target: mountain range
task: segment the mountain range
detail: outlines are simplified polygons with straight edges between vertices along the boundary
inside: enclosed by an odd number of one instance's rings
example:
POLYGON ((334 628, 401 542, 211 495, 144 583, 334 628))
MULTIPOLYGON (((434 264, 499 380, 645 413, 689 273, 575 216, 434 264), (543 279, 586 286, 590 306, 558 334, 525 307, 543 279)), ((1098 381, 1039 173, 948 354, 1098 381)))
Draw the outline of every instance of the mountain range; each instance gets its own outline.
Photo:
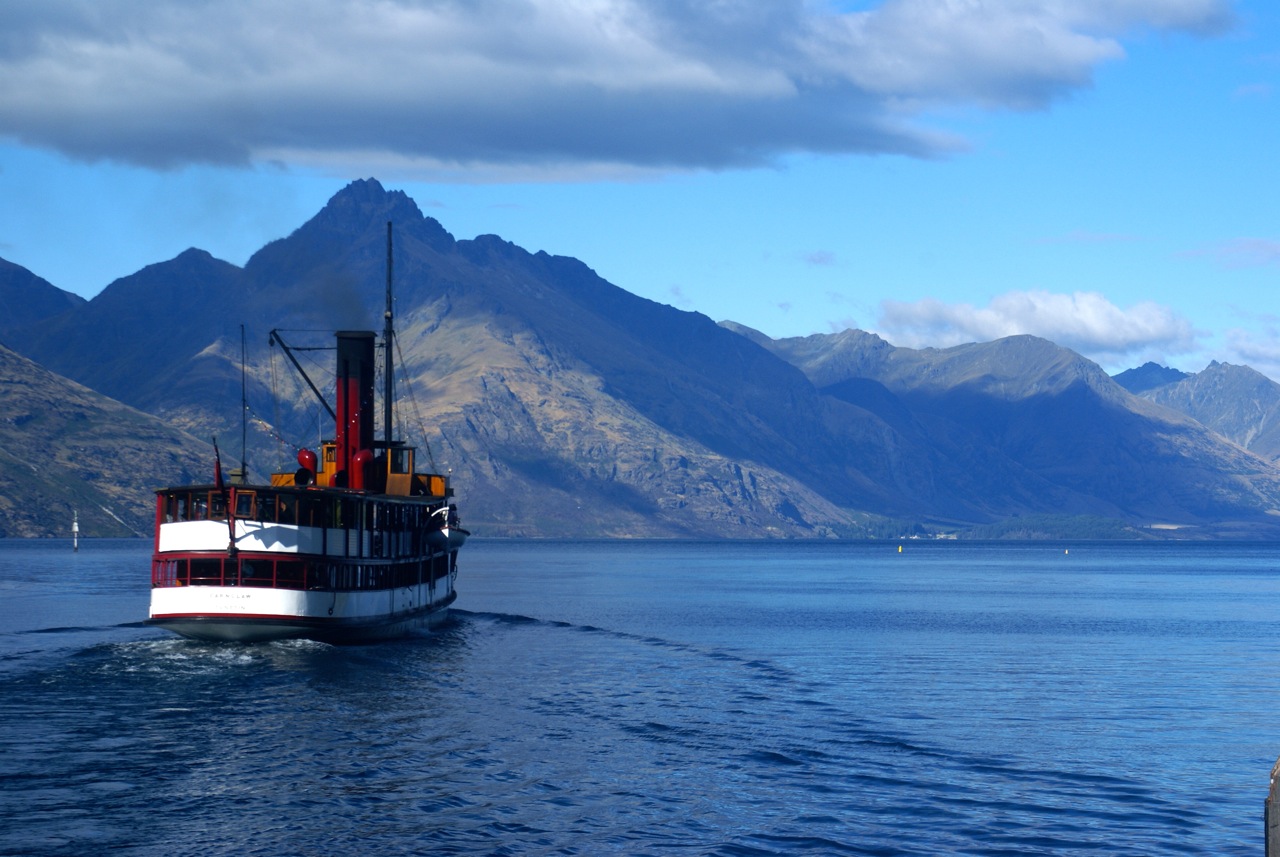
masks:
POLYGON ((294 452, 332 430, 317 402, 267 334, 272 330, 295 347, 309 375, 332 383, 331 350, 333 329, 380 329, 387 267, 387 223, 393 223, 398 415, 401 432, 427 452, 427 464, 453 473, 465 524, 479 535, 505 537, 876 537, 940 534, 1251 538, 1280 536, 1280 441, 1274 429, 1279 387, 1249 368, 1215 364, 1195 375, 1147 369, 1111 378, 1094 362, 1045 340, 1023 336, 944 349, 902 349, 861 330, 777 341, 750 329, 642 299, 606 282, 580 260, 525 250, 490 234, 458 241, 406 196, 371 179, 351 183, 297 231, 260 249, 241 268, 195 248, 114 282, 86 302, 9 263, 0 264, 0 307, 18 307, 0 323, 0 406, 10 415, 23 385, 52 412, 75 400, 120 448, 141 449, 152 458, 110 457, 110 442, 92 448, 93 467, 28 478, 20 461, 66 460, 78 441, 71 422, 0 419, 0 533, 37 536, 61 531, 73 503, 112 508, 129 530, 146 529, 152 488, 212 472, 211 440, 257 475, 295 468, 294 452))

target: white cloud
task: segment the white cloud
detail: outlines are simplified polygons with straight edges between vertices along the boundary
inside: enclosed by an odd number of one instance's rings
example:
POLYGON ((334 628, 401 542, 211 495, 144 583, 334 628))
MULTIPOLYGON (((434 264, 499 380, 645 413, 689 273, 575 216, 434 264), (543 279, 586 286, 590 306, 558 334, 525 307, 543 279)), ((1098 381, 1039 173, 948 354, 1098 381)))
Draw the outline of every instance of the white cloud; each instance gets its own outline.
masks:
POLYGON ((993 299, 985 308, 965 304, 947 304, 932 298, 914 302, 882 301, 877 332, 893 344, 910 347, 943 347, 975 341, 987 341, 1018 334, 1032 334, 1074 350, 1104 365, 1122 365, 1127 361, 1158 359, 1194 351, 1199 346, 1192 324, 1167 307, 1146 300, 1123 310, 1095 291, 1062 294, 1040 291, 1009 292, 993 299))
POLYGON ((1088 82, 1097 63, 1122 56, 1121 38, 1142 27, 1209 33, 1225 23, 1230 0, 888 0, 870 9, 845 13, 805 0, 477 0, 466 4, 419 0, 228 0, 218 3, 141 0, 44 0, 0 7, 0 136, 88 160, 107 159, 162 168, 194 163, 243 164, 275 160, 363 173, 374 163, 402 174, 492 178, 596 176, 767 164, 790 152, 887 153, 930 156, 956 149, 960 141, 920 124, 915 111, 931 104, 962 102, 1017 109, 1039 107, 1088 82))

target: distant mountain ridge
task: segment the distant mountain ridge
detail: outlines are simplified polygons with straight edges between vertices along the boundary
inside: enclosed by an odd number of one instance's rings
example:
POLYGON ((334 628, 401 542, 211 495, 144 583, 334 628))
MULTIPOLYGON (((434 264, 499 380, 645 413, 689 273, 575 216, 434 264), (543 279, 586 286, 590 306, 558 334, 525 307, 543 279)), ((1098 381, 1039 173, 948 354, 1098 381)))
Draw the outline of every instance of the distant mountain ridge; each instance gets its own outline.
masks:
POLYGON ((1123 387, 1133 393, 1138 394, 1182 380, 1188 377, 1187 373, 1151 362, 1147 362, 1140 367, 1129 369, 1115 375, 1114 380, 1123 387))
MULTIPOLYGON (((605 281, 579 260, 526 251, 493 235, 458 241, 403 194, 367 180, 351 183, 293 234, 263 246, 241 269, 194 249, 113 283, 90 302, 12 329, 11 346, 40 364, 202 438, 240 436, 241 328, 244 324, 251 470, 291 469, 295 446, 313 445, 323 422, 309 392, 265 341, 268 328, 317 348, 332 343, 315 328, 380 328, 386 257, 386 222, 394 222, 400 416, 439 468, 453 470, 467 524, 480 535, 559 537, 852 537, 957 530, 1028 516, 1110 520, 1135 535, 1174 532, 1244 538, 1279 533, 1280 470, 1183 414, 1131 394, 1090 361, 1039 338, 1020 337, 947 349, 902 349, 862 331, 776 341, 749 329, 641 299, 605 281)), ((324 377, 328 352, 317 352, 308 369, 324 377)))
MULTIPOLYGON (((1022 505, 1026 511, 1090 514, 1155 522, 1165 518, 1184 524, 1238 516, 1247 518, 1260 498, 1268 510, 1278 483, 1274 468, 1228 443, 1184 414, 1130 395, 1094 364, 1075 353, 1038 338, 1021 336, 945 349, 895 348, 872 334, 848 331, 839 334, 778 341, 774 348, 804 370, 824 391, 854 402, 868 402, 868 383, 881 385, 872 395, 883 412, 886 400, 934 441, 934 447, 976 495, 1022 505)), ((992 514, 1007 515, 1004 509, 992 508, 992 514)))
POLYGON ((1144 390, 1141 395, 1145 398, 1188 415, 1240 446, 1271 461, 1280 460, 1280 385, 1250 367, 1240 366, 1214 361, 1202 372, 1184 375, 1178 380, 1144 390))
POLYGON ((0 342, 4 342, 7 332, 28 328, 83 305, 85 300, 76 295, 59 289, 26 269, 0 258, 0 342))

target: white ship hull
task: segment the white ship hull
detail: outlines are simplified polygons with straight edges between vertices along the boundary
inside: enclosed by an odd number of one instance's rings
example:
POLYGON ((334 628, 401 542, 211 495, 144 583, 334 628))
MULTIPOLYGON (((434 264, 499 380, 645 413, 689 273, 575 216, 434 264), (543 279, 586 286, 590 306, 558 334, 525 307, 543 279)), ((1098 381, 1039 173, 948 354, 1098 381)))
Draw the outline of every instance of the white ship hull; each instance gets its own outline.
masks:
POLYGON ((426 585, 363 593, 258 589, 242 586, 188 586, 153 590, 150 622, 189 638, 210 641, 258 642, 302 638, 334 643, 375 641, 403 636, 416 630, 436 627, 447 619, 448 608, 456 596, 446 579, 434 588, 426 585))

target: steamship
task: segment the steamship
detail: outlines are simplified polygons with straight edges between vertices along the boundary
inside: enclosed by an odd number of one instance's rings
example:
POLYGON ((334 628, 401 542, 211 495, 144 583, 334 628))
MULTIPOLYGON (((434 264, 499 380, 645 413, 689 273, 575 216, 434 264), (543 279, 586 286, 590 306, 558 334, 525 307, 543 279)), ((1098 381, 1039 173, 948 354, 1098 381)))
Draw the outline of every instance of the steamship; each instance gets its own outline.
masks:
MULTIPOLYGON (((298 638, 335 643, 362 642, 394 637, 442 623, 456 594, 457 555, 469 533, 461 528, 448 475, 416 472, 416 449, 392 438, 389 427, 381 441, 374 437, 375 333, 368 331, 337 331, 337 378, 334 408, 335 435, 319 444, 319 452, 300 450, 297 471, 272 474, 268 485, 224 479, 215 444, 214 482, 157 490, 149 623, 198 640, 254 642, 298 638)), ((388 229, 388 297, 383 347, 386 355, 384 425, 391 426, 391 362, 390 233, 388 229)), ((271 339, 288 349, 273 330, 271 339)))

